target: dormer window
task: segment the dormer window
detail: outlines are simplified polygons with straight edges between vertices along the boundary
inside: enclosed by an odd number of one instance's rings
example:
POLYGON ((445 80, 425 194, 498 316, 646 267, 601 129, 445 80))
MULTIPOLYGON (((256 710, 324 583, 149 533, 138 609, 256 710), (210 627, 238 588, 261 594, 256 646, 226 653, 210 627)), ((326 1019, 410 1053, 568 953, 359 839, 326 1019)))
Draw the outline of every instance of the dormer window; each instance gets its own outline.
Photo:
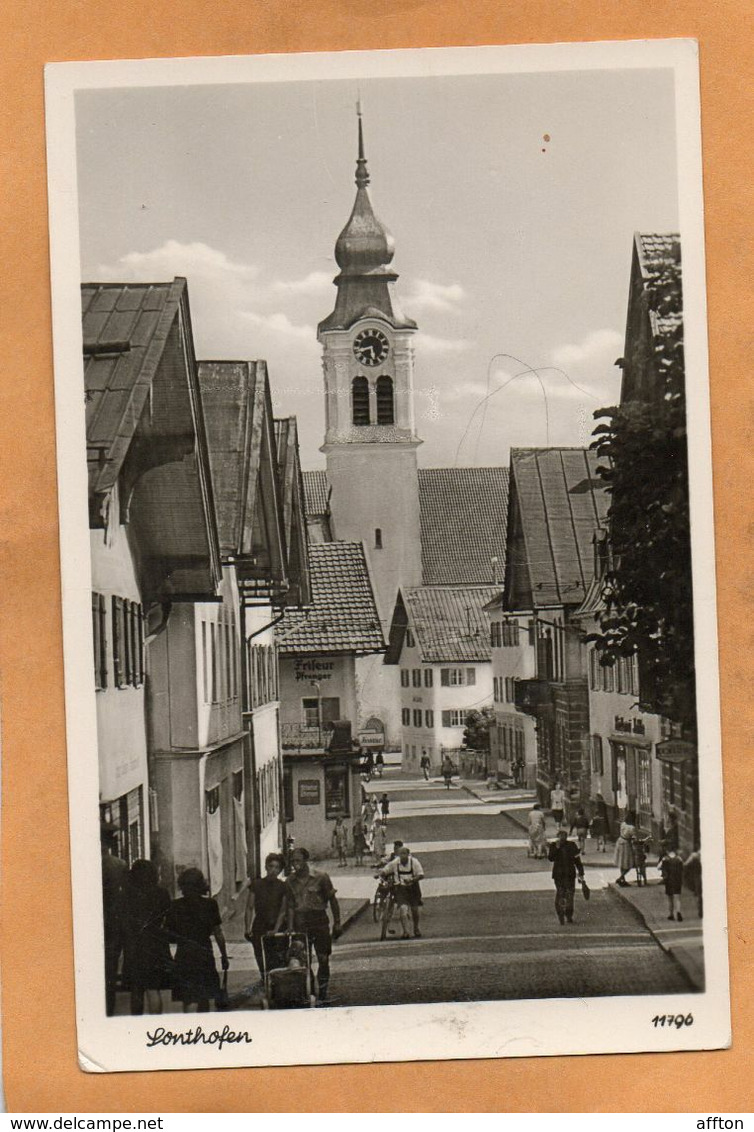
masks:
POLYGON ((368 426, 370 422, 370 410, 369 387, 367 378, 363 376, 358 376, 353 379, 352 386, 352 416, 354 426, 368 426))

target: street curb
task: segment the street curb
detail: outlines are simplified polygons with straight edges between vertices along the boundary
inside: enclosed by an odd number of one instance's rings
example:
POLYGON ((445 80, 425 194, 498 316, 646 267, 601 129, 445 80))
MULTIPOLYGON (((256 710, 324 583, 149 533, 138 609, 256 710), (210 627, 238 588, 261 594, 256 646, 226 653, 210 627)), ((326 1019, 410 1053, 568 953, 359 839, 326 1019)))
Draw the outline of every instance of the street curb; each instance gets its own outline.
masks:
POLYGON ((663 939, 654 928, 651 921, 633 901, 621 892, 619 887, 610 882, 607 887, 607 892, 611 894, 632 911, 635 916, 639 919, 658 945, 682 970, 694 990, 700 992, 705 991, 704 968, 702 968, 701 977, 695 963, 690 961, 684 948, 674 946, 663 939))
POLYGON ((355 907, 351 909, 341 921, 341 934, 359 917, 363 914, 363 913, 370 905, 371 901, 365 898, 355 907))

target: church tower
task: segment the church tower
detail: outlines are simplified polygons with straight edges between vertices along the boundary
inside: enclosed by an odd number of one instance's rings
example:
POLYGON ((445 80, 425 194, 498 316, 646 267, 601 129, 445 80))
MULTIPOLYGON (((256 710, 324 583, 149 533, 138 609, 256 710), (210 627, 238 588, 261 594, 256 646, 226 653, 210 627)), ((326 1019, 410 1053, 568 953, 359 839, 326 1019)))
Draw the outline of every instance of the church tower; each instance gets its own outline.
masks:
POLYGON ((398 588, 421 585, 420 522, 416 450, 421 442, 416 433, 413 388, 415 322, 403 315, 393 290, 398 276, 391 267, 395 248, 393 238, 374 213, 368 190, 370 181, 365 154, 361 111, 359 107, 355 202, 349 220, 336 241, 335 256, 340 271, 334 281, 338 293, 333 312, 318 326, 318 339, 322 345, 326 408, 326 431, 324 447, 331 494, 330 504, 334 535, 339 540, 364 542, 368 557, 380 616, 387 636, 398 588))

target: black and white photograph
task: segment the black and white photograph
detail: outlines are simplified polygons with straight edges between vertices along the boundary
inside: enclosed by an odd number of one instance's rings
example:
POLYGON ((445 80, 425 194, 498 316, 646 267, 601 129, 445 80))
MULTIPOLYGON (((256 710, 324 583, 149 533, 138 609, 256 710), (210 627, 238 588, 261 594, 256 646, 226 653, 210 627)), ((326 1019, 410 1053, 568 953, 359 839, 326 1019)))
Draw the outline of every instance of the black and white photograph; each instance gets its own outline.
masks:
POLYGON ((692 40, 56 64, 46 70, 59 492, 79 1056, 87 1071, 718 1048, 729 1043, 729 1022, 697 50, 692 40))

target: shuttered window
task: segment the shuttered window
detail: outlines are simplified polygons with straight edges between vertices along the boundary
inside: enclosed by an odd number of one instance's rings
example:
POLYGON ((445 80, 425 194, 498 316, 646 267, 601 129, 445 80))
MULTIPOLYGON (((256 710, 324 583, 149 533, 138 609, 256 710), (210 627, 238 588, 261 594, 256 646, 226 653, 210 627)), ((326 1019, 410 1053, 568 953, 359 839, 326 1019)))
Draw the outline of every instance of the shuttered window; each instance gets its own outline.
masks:
POLYGON ((366 378, 362 376, 354 378, 352 385, 352 417, 354 426, 368 426, 370 422, 369 384, 366 378))
POLYGON ((106 688, 108 672, 107 661, 107 636, 106 625, 107 621, 106 606, 106 600, 103 594, 92 593, 92 623, 94 663, 95 689, 100 690, 106 688))
POLYGON ((380 425, 392 425, 394 422, 394 409, 393 382, 391 377, 384 375, 379 377, 376 383, 377 417, 377 423, 380 425))
POLYGON ((114 685, 120 689, 127 684, 126 673, 126 647, 125 643, 123 599, 114 595, 112 601, 113 672, 114 676, 114 685))

